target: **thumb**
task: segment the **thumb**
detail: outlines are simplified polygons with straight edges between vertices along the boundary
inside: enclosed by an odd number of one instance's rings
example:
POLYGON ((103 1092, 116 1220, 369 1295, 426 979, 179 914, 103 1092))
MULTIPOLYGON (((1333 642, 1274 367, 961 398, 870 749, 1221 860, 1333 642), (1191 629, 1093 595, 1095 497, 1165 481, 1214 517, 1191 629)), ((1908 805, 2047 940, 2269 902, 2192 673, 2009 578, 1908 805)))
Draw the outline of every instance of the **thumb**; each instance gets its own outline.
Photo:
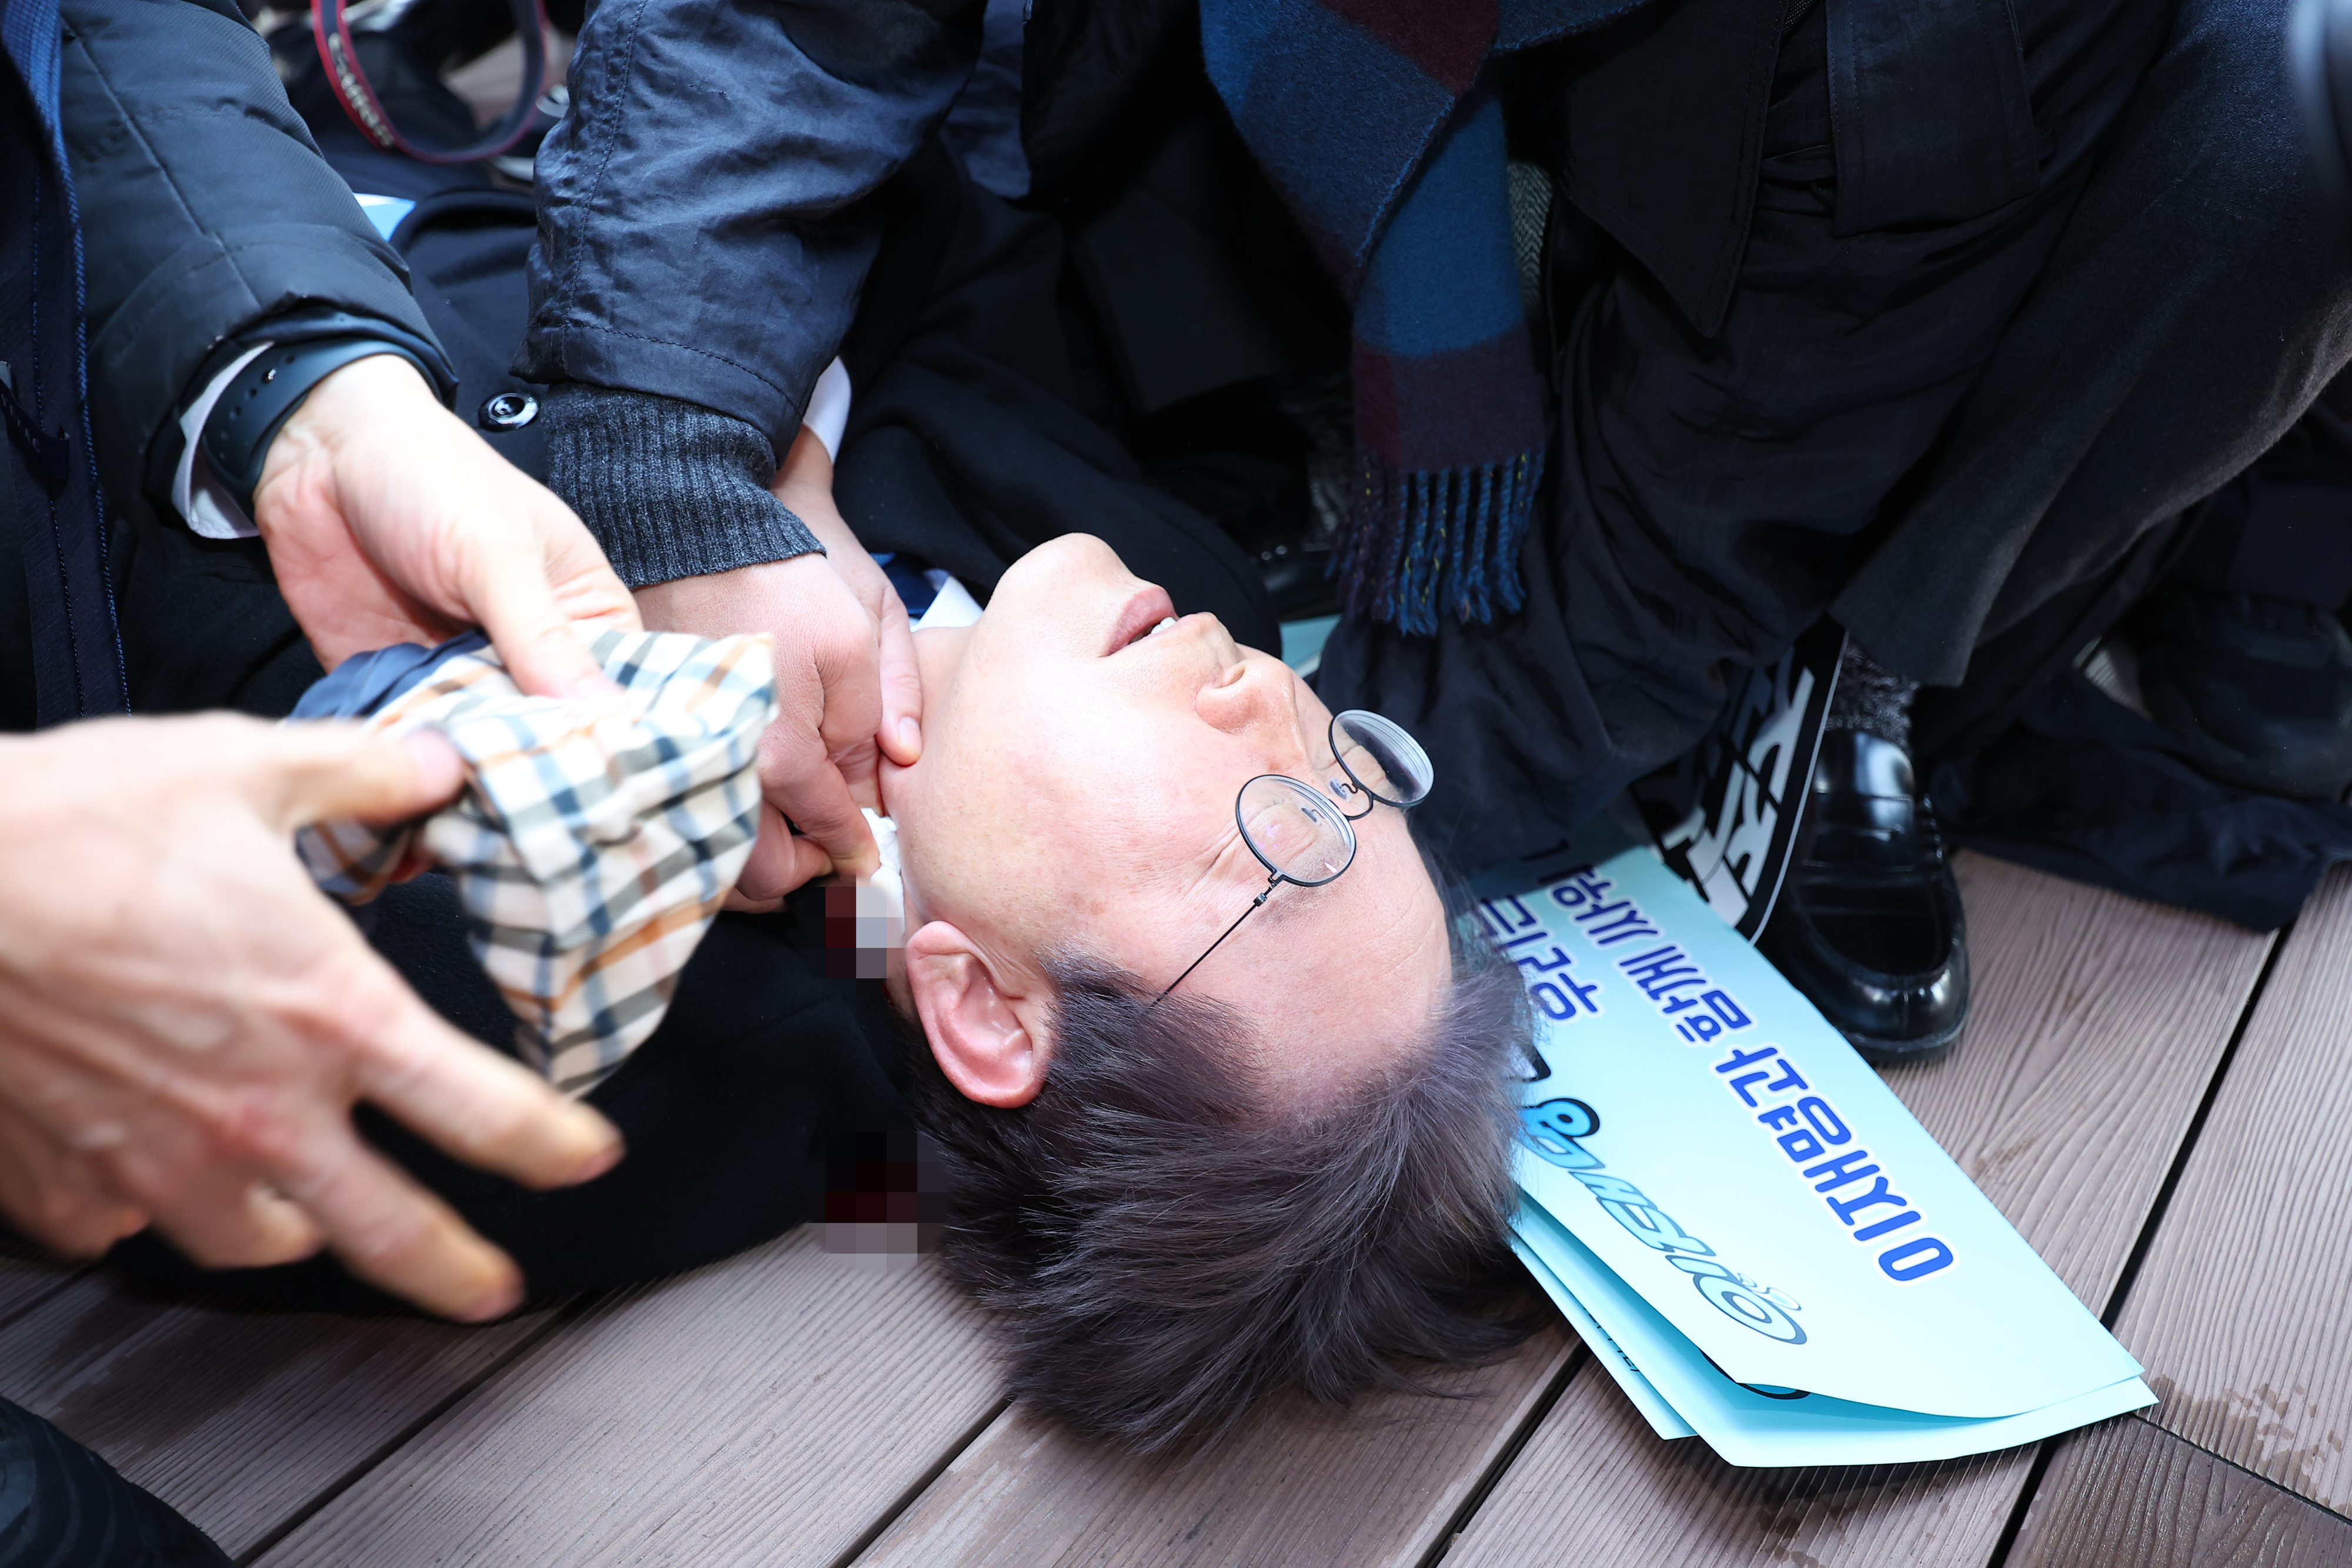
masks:
POLYGON ((605 674, 560 606, 539 561, 527 558, 485 574, 487 579, 471 597, 479 622, 517 685, 528 695, 567 700, 608 702, 621 697, 619 687, 605 674))
POLYGON ((877 737, 886 757, 900 766, 910 766, 919 759, 922 747, 920 724, 923 712, 923 693, 908 615, 895 589, 887 587, 879 619, 879 653, 882 722, 877 737))
POLYGON ((528 513, 526 527, 507 527, 502 518, 484 517, 484 526, 461 531, 480 544, 463 557, 461 591, 470 615, 488 636, 510 676, 526 695, 608 704, 621 697, 619 687, 604 672, 572 622, 576 616, 594 618, 635 631, 638 623, 634 601, 578 519, 551 494, 533 484, 525 495, 508 497, 528 513), (568 612, 559 584, 578 602, 568 612))
POLYGON ((396 822, 424 814, 453 798, 465 781, 464 761, 440 731, 421 727, 396 737, 341 722, 290 723, 276 729, 253 774, 250 795, 260 812, 286 831, 328 819, 352 819, 372 822, 396 822))

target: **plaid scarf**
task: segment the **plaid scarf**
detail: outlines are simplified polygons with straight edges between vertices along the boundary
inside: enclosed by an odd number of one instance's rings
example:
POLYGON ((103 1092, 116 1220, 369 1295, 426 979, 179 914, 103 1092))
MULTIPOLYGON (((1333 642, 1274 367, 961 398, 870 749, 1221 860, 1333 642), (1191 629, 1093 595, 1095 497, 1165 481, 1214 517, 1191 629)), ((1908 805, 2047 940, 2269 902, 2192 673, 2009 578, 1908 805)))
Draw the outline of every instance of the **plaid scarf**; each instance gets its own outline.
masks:
POLYGON ((1207 69, 1244 138, 1351 303, 1358 474, 1332 561, 1343 609, 1419 634, 1434 634, 1441 608, 1465 621, 1488 622, 1525 602, 1517 559, 1543 474, 1547 415, 1512 256, 1503 114, 1486 63, 1489 56, 1591 26, 1637 0, 1201 0, 1207 69))

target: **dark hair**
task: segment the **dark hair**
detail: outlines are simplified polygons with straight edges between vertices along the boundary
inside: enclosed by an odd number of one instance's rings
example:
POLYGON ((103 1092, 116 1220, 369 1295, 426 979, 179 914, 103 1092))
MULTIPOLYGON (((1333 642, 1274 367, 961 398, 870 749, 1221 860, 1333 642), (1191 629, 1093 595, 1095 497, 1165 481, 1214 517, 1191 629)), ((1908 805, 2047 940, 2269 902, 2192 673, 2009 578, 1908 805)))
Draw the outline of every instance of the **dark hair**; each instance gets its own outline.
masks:
POLYGON ((1013 1111, 976 1104, 953 1091, 916 1030, 912 1097, 919 1123, 943 1148, 951 1185, 945 1261, 994 1313, 1014 1395, 1077 1428, 1146 1450, 1187 1447, 1230 1426, 1257 1396, 1286 1385, 1335 1406, 1372 1386, 1413 1387, 1410 1363, 1489 1361, 1524 1338, 1528 1323, 1496 1311, 1524 1286, 1507 1251, 1515 1058, 1530 1025, 1517 975, 1454 920, 1454 984, 1441 1014, 1395 1064, 1335 1103, 1304 1114, 1283 1110, 1259 1086, 1253 1030, 1228 1007, 1180 992, 1161 1003, 1124 971, 1073 958, 1053 962, 1052 1066, 1035 1100, 1013 1111))

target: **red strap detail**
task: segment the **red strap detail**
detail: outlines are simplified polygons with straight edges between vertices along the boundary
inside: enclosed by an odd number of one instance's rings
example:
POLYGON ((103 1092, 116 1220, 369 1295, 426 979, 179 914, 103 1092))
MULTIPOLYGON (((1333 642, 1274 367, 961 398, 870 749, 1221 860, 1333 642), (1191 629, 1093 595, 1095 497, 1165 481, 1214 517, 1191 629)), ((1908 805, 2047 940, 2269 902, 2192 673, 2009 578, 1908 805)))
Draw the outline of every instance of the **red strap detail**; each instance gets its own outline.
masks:
POLYGON ((314 40, 330 87, 350 120, 374 145, 431 164, 467 163, 499 155, 516 144, 529 128, 536 104, 545 89, 546 70, 544 0, 509 0, 525 54, 524 83, 514 107, 480 141, 457 149, 430 149, 404 137, 379 99, 359 62, 342 0, 311 0, 311 23, 314 40))

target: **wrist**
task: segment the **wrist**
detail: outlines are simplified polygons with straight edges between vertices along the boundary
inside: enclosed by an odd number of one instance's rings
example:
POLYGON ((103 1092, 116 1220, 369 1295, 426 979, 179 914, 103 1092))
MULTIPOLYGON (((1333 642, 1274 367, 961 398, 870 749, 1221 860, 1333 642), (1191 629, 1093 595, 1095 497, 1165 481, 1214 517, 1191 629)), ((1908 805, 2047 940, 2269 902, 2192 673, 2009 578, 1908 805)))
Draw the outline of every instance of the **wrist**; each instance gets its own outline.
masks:
POLYGON ((255 488, 257 496, 278 476, 310 454, 335 448, 358 424, 441 406, 420 369, 403 355, 388 350, 351 361, 322 376, 292 409, 268 444, 255 488))
POLYGON ((777 629, 807 622, 810 605, 824 602, 829 592, 839 589, 839 580, 824 553, 816 552, 637 586, 631 592, 646 629, 718 636, 777 629))
POLYGON ((787 507, 815 493, 830 503, 834 479, 834 461, 821 436, 804 424, 795 435, 770 488, 787 507))
MULTIPOLYGON (((420 381, 426 372, 406 348, 380 340, 356 337, 307 341, 272 348, 250 361, 222 395, 201 435, 203 449, 212 474, 251 516, 257 495, 274 472, 271 462, 286 427, 310 403, 320 386, 356 365, 393 356, 411 365, 420 381)), ((281 472, 287 459, 280 458, 276 468, 281 472)))

